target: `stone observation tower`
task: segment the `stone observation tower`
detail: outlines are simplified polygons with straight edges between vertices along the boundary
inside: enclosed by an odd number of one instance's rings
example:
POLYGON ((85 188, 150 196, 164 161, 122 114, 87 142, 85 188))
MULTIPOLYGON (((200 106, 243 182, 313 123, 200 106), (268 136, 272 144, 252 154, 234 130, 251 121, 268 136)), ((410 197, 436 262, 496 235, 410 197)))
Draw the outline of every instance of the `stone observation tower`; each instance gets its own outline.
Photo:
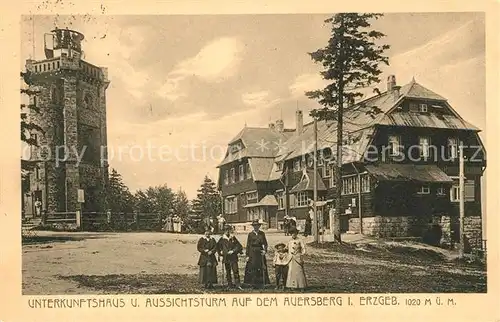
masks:
POLYGON ((24 196, 23 208, 26 216, 35 215, 45 212, 73 212, 79 209, 82 194, 85 199, 81 206, 83 212, 104 211, 106 207, 106 200, 104 191, 108 178, 106 117, 106 90, 108 86, 107 69, 90 64, 82 59, 82 46, 83 34, 69 29, 55 29, 44 37, 46 59, 40 60, 26 60, 26 70, 32 73, 33 83, 30 87, 39 93, 30 98, 30 103, 40 107, 40 113, 33 112, 29 114, 30 120, 42 128, 44 132, 34 133, 39 145, 30 147, 30 159, 38 165, 29 175, 29 190, 24 196))

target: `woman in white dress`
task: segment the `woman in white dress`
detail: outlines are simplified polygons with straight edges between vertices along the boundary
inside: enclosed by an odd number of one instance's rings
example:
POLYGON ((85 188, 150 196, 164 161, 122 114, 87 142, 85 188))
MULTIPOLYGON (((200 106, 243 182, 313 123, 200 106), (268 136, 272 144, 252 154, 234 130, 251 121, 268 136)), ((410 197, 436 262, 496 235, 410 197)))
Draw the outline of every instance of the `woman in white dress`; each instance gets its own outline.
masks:
POLYGON ((292 235, 292 239, 288 243, 287 247, 289 254, 290 259, 287 277, 286 286, 287 288, 296 289, 303 289, 307 287, 307 283, 304 269, 304 265, 303 256, 305 253, 305 245, 303 241, 298 238, 298 229, 294 229, 290 232, 292 235))

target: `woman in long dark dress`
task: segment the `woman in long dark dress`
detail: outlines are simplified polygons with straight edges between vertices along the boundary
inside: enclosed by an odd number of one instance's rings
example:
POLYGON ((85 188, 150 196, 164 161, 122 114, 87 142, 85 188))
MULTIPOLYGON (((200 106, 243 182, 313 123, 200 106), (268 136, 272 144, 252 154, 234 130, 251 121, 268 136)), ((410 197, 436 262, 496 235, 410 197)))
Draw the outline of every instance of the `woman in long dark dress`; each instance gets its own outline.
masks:
POLYGON ((267 262, 265 256, 267 252, 268 245, 265 233, 260 230, 261 224, 258 220, 253 220, 252 225, 254 230, 248 234, 246 246, 246 253, 247 261, 245 269, 244 283, 252 285, 254 287, 264 287, 265 284, 270 284, 267 266, 267 262))
POLYGON ((213 285, 217 283, 217 260, 215 255, 217 251, 217 243, 214 238, 211 237, 211 233, 210 229, 206 229, 204 236, 200 238, 197 245, 197 249, 200 253, 198 264, 200 266, 199 277, 200 283, 204 285, 206 289, 207 288, 213 288, 213 285))

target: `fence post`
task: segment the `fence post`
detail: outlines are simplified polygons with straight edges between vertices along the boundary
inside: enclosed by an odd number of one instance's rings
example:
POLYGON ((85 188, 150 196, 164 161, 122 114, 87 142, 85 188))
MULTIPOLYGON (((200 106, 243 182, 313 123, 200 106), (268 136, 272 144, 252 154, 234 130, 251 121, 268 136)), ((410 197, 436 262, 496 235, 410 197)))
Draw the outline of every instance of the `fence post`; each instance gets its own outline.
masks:
POLYGON ((78 210, 76 212, 76 223, 77 229, 81 229, 82 228, 81 225, 81 212, 82 211, 78 210))
POLYGON ((107 224, 111 224, 111 211, 107 211, 106 215, 107 213, 107 224))

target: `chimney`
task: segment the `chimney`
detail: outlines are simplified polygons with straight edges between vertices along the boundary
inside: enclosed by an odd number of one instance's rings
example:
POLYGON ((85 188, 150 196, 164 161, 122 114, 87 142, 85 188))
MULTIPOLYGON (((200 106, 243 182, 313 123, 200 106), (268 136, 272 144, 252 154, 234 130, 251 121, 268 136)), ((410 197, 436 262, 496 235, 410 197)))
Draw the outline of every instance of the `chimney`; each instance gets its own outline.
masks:
POLYGON ((269 128, 271 129, 275 129, 275 124, 271 122, 269 124, 269 128))
POLYGON ((296 134, 299 135, 302 133, 303 129, 303 115, 301 110, 297 110, 296 113, 296 134))
POLYGON ((395 85, 394 87, 393 85, 393 99, 395 103, 399 98, 400 96, 400 90, 401 86, 399 86, 395 85))
POLYGON ((389 75, 387 79, 387 91, 388 93, 391 92, 396 85, 396 79, 394 75, 389 75))
POLYGON ((284 124, 283 120, 279 119, 280 120, 277 120, 275 124, 277 125, 275 126, 277 131, 281 133, 282 131, 283 133, 284 128, 284 124))

